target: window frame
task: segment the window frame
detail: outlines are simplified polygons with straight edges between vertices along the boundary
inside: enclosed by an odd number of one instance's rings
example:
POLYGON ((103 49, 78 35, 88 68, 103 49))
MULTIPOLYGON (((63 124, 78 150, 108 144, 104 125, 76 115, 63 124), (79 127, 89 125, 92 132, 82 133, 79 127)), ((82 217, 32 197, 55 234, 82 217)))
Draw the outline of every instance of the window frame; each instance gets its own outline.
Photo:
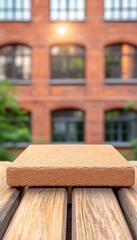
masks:
POLYGON ((58 110, 52 111, 51 114, 51 140, 52 144, 70 144, 68 143, 77 144, 83 144, 85 141, 85 112, 81 110, 77 109, 60 109, 58 110), (83 141, 78 141, 78 138, 79 132, 77 129, 76 135, 77 141, 68 141, 71 135, 69 132, 68 127, 70 123, 76 124, 78 123, 82 123, 83 128, 83 132, 81 133, 82 135, 83 141), (55 133, 54 134, 54 129, 53 125, 56 123, 63 123, 61 122, 65 123, 65 134, 64 132, 65 137, 65 141, 55 141, 54 142, 53 137, 55 133), (63 113, 64 110, 64 113, 68 111, 69 112, 75 112, 80 111, 82 114, 82 119, 80 122, 78 119, 74 119, 78 117, 74 117, 74 116, 70 118, 71 117, 65 116, 60 116, 56 117, 52 115, 55 115, 53 114, 59 112, 63 113), (57 118, 57 122, 56 120, 57 118))
MULTIPOLYGON (((121 18, 122 14, 122 11, 125 9, 127 10, 128 9, 128 13, 129 15, 129 12, 131 17, 131 12, 133 8, 134 10, 133 6, 132 8, 127 7, 127 8, 121 8, 119 7, 118 9, 113 7, 114 8, 105 8, 105 1, 107 0, 104 0, 104 5, 103 5, 104 7, 103 8, 104 14, 103 18, 105 22, 124 22, 122 23, 126 22, 124 23, 129 22, 137 22, 137 13, 136 14, 136 19, 132 19, 128 17, 127 19, 123 19, 121 18), (105 14, 108 9, 111 13, 111 15, 114 15, 114 13, 116 10, 120 13, 121 11, 121 15, 119 14, 120 17, 118 19, 114 19, 114 16, 112 19, 112 17, 109 19, 108 20, 105 16, 105 14)), ((114 0, 111 0, 113 4, 114 6, 114 0)), ((137 11, 137 7, 136 6, 136 11, 137 11)))
MULTIPOLYGON (((86 48, 84 46, 76 44, 57 44, 59 45, 55 45, 51 46, 50 51, 50 79, 49 83, 55 85, 64 85, 71 84, 72 85, 83 84, 81 85, 86 84, 86 48), (83 61, 83 78, 68 78, 70 77, 66 78, 67 77, 63 78, 52 78, 52 57, 53 59, 52 52, 52 48, 55 47, 71 47, 69 46, 78 47, 79 47, 83 49, 83 59, 82 57, 83 61)), ((67 57, 67 59, 70 59, 70 57, 67 57)), ((60 54, 57 56, 61 56, 60 54)), ((72 56, 76 56, 78 55, 74 55, 72 56)))
MULTIPOLYGON (((10 8, 12 9, 12 13, 13 17, 11 20, 9 19, 4 18, 6 19, 0 19, 0 24, 3 23, 10 23, 8 22, 13 23, 23 23, 21 22, 26 23, 30 23, 32 20, 32 0, 28 0, 30 1, 30 9, 26 9, 28 10, 30 14, 30 18, 26 20, 24 19, 15 19, 14 17, 15 11, 16 13, 17 8, 13 7, 14 8, 10 8)), ((19 12, 23 13, 24 12, 24 8, 21 8, 21 11, 19 12)), ((4 12, 5 13, 9 12, 8 11, 5 7, 4 12)), ((15 6, 15 1, 18 1, 16 0, 12 0, 14 4, 12 5, 15 6)), ((0 11, 1 12, 2 12, 1 8, 0 11)))
MULTIPOLYGON (((114 117, 108 120, 106 118, 106 113, 113 111, 124 112, 124 110, 122 109, 112 109, 114 110, 107 111, 105 112, 104 117, 104 140, 105 144, 113 144, 111 145, 118 147, 116 146, 121 147, 131 147, 132 145, 132 141, 136 138, 137 134, 137 123, 136 125, 137 119, 137 112, 132 110, 128 111, 128 113, 134 113, 133 119, 127 119, 128 117, 127 115, 125 119, 125 116, 118 116, 118 119, 115 119, 114 117), (134 123, 135 131, 134 138, 129 141, 122 141, 122 136, 123 132, 122 127, 122 123, 124 123, 125 121, 125 123, 130 122, 134 123), (113 134, 110 130, 110 136, 111 140, 109 141, 106 140, 106 123, 110 123, 110 124, 114 123, 118 123, 118 128, 116 132, 115 132, 117 136, 117 131, 118 133, 118 141, 114 141, 114 131, 113 134)), ((126 114, 126 111, 125 112, 126 114)))
MULTIPOLYGON (((9 56, 12 56, 12 76, 10 78, 11 81, 17 85, 19 84, 20 85, 27 85, 31 84, 32 80, 31 82, 32 76, 32 51, 30 46, 21 44, 11 44, 3 46, 0 49, 0 50, 9 46, 10 47, 12 47, 12 55, 9 56), (19 46, 23 47, 27 47, 30 51, 29 56, 31 66, 30 67, 30 79, 25 79, 27 80, 20 78, 15 78, 15 68, 16 68, 15 64, 15 60, 16 52, 15 54, 16 48, 17 47, 19 46)), ((0 80, 1 81, 5 81, 6 79, 1 80, 3 79, 0 80)), ((19 55, 21 56, 25 56, 24 53, 23 55, 19 55)), ((22 64, 22 68, 23 70, 23 66, 22 64)), ((0 56, 1 58, 1 53, 0 56)), ((5 56, 4 54, 3 56, 5 56)), ((7 78, 8 80, 8 77, 7 78)))
MULTIPOLYGON (((104 51, 105 59, 105 83, 108 84, 125 84, 123 85, 132 84, 137 84, 137 78, 122 78, 122 74, 121 73, 121 77, 107 77, 107 74, 106 74, 108 66, 107 68, 107 48, 109 47, 118 46, 118 45, 122 47, 125 44, 132 47, 136 50, 135 54, 129 54, 131 53, 123 54, 121 50, 120 51, 118 54, 119 55, 113 54, 108 55, 112 58, 114 56, 119 56, 120 58, 120 62, 123 56, 132 56, 132 60, 135 56, 136 62, 137 60, 137 47, 131 44, 125 43, 117 43, 115 44, 110 44, 106 46, 105 47, 104 51)), ((114 64, 111 64, 111 68, 110 68, 111 70, 114 66, 114 64)), ((121 72, 122 72, 122 68, 121 66, 119 67, 121 72)), ((134 70, 136 69, 135 67, 134 65, 134 70)), ((136 70, 136 74, 137 74, 137 70, 136 70)))
MULTIPOLYGON (((68 19, 68 17, 65 19, 55 19, 55 21, 52 17, 52 14, 51 14, 53 10, 51 7, 51 0, 49 0, 49 21, 54 23, 55 22, 76 22, 81 23, 86 21, 87 9, 87 0, 84 0, 84 6, 83 13, 84 11, 84 16, 82 20, 74 19, 70 20, 72 19, 68 19)), ((68 10, 67 8, 68 12, 66 13, 69 13, 69 8, 68 10)), ((57 12, 61 12, 61 8, 60 11, 57 12)), ((65 0, 67 1, 69 0, 65 0)), ((75 0, 77 1, 79 0, 75 0)))

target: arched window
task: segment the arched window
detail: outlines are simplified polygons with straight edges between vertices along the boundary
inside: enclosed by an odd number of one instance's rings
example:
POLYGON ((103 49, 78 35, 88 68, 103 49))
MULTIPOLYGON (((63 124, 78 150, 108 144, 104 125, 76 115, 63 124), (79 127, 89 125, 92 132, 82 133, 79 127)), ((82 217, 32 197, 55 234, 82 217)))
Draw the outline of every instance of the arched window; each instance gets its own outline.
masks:
POLYGON ((118 45, 113 45, 106 47, 106 78, 109 79, 113 79, 134 80, 132 79, 137 80, 137 48, 133 46, 126 44, 116 44, 118 45))
POLYGON ((106 142, 121 143, 129 143, 134 139, 137 137, 137 113, 133 111, 116 110, 112 110, 105 113, 105 140, 106 142))
POLYGON ((31 0, 0 0, 0 21, 30 21, 31 17, 31 0))
POLYGON ((65 110, 59 110, 52 113, 52 142, 62 142, 71 143, 84 142, 84 113, 81 111, 77 110, 73 110, 69 109, 70 110, 63 109, 65 110))
POLYGON ((16 82, 16 81, 18 82, 23 80, 24 83, 29 80, 31 79, 31 50, 29 47, 21 45, 9 45, 0 49, 0 80, 11 80, 16 82))
POLYGON ((67 82, 68 83, 74 83, 79 82, 77 83, 83 82, 83 81, 85 77, 85 71, 84 67, 85 63, 85 50, 84 48, 80 46, 70 45, 61 45, 59 46, 55 46, 51 48, 51 74, 52 82, 59 83, 60 83, 60 79, 62 84, 63 83, 67 82))

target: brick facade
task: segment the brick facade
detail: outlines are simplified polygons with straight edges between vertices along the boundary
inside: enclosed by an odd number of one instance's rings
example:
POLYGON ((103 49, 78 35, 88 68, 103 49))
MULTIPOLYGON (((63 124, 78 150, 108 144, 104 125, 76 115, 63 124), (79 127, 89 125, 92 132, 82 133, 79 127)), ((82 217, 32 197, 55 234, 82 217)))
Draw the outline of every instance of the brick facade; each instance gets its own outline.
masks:
POLYGON ((27 23, 17 22, 0 22, 0 47, 9 44, 24 44, 30 46, 32 49, 32 83, 28 85, 17 85, 18 93, 18 100, 21 107, 30 111, 32 115, 32 134, 34 138, 45 138, 47 143, 51 143, 51 112, 54 110, 66 108, 74 108, 83 110, 85 114, 85 142, 90 143, 99 144, 104 142, 104 112, 110 109, 121 108, 130 100, 137 100, 137 85, 133 84, 107 84, 104 82, 105 76, 105 46, 115 43, 128 43, 137 46, 137 22, 105 22, 103 19, 103 0, 86 0, 86 21, 82 22, 49 22, 49 1, 37 0, 32 0, 32 21, 27 23), (86 50, 85 63, 85 72, 86 80, 85 84, 65 85, 54 85, 50 84, 50 50, 51 46, 61 43, 67 43, 76 44, 84 46, 86 50), (62 25, 66 27, 66 33, 62 36, 57 33, 57 28, 62 25))

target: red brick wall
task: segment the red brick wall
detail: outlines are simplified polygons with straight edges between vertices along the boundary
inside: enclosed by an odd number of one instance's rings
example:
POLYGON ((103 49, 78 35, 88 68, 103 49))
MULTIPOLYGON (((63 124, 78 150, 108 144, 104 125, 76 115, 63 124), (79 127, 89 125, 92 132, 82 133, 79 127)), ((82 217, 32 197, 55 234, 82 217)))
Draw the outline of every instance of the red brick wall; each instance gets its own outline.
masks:
POLYGON ((29 23, 0 23, 0 47, 7 44, 20 43, 29 45, 32 49, 32 84, 28 85, 18 85, 18 98, 20 106, 31 111, 32 115, 32 134, 34 138, 45 138, 47 143, 51 141, 51 111, 60 108, 77 108, 85 111, 85 143, 103 143, 104 139, 104 111, 110 109, 124 106, 126 102, 133 99, 137 101, 137 85, 112 85, 104 83, 105 73, 105 46, 109 44, 126 42, 137 46, 137 22, 105 22, 103 19, 103 0, 87 0, 86 9, 87 18, 85 22, 81 23, 72 22, 74 23, 54 23, 49 21, 49 5, 48 1, 38 0, 32 0, 32 21, 29 23), (50 47, 55 44, 58 44, 63 43, 82 44, 86 49, 86 84, 82 85, 50 85, 50 47), (64 36, 60 36, 57 32, 57 27, 61 25, 66 26, 66 33, 64 36))

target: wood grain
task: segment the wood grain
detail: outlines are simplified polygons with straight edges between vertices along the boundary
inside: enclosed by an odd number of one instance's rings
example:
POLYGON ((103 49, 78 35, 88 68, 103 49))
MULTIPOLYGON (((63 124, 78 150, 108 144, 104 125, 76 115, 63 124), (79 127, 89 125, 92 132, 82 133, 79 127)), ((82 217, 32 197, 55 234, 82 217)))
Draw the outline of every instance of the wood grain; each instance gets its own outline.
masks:
POLYGON ((136 182, 135 180, 135 185, 131 188, 125 188, 115 189, 115 192, 118 199, 123 212, 129 227, 134 239, 135 240, 137 240, 137 162, 135 161, 133 162, 132 160, 131 164, 134 166, 136 175, 135 176, 136 182))
POLYGON ((61 240, 65 240, 66 230, 67 204, 67 192, 65 188, 29 188, 26 193, 22 200, 6 233, 3 239, 6 240, 12 240, 10 239, 19 240, 17 239, 24 240, 61 240))
POLYGON ((20 201, 21 197, 22 191, 21 189, 11 188, 7 185, 6 180, 6 167, 11 163, 4 162, 0 162, 0 239, 1 239, 8 226, 8 225, 12 218, 20 201))
POLYGON ((133 239, 123 216, 120 208, 116 198, 113 192, 110 188, 76 188, 73 190, 72 201, 72 239, 75 240, 111 240, 128 240, 133 239))

